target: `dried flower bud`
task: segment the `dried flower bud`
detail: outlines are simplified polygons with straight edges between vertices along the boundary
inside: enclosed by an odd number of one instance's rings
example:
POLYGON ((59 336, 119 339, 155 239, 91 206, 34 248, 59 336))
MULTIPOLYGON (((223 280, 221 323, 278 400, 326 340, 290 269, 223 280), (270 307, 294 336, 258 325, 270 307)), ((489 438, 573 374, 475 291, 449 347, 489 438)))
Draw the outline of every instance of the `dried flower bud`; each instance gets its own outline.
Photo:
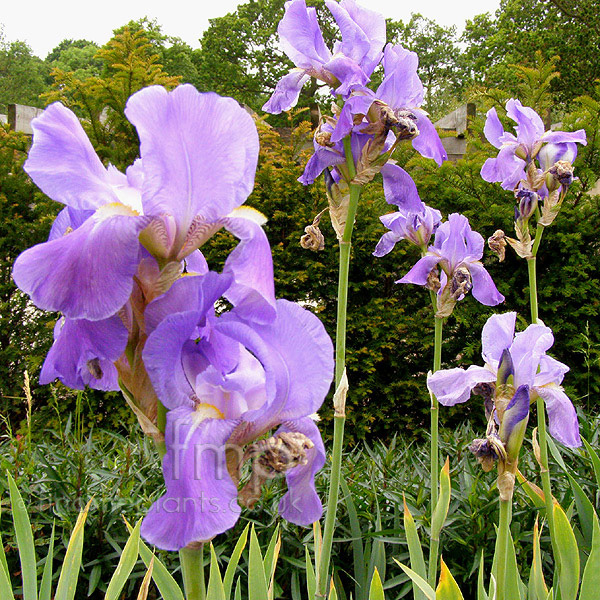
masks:
POLYGON ((335 145, 331 141, 331 135, 332 135, 330 131, 325 131, 318 129, 315 133, 314 138, 315 142, 319 145, 325 147, 332 147, 335 145))
POLYGON ((286 472, 295 467, 307 463, 307 451, 314 447, 314 443, 302 433, 296 432, 283 432, 275 436, 255 442, 249 447, 244 456, 244 460, 253 458, 252 472, 249 480, 239 494, 239 500, 242 505, 252 508, 256 502, 260 498, 261 488, 264 482, 286 472))
POLYGON ((300 244, 302 248, 314 251, 322 251, 324 248, 324 237, 318 226, 320 221, 323 211, 314 218, 313 223, 305 228, 305 234, 300 239, 300 244))
POLYGON ((417 125, 417 118, 415 114, 408 110, 398 110, 395 114, 397 121, 397 125, 395 126, 397 138, 401 140, 413 139, 419 135, 419 131, 417 125))
POLYGON ((550 192, 561 186, 568 188, 574 180, 573 173, 574 169, 570 162, 561 160, 557 162, 548 170, 546 178, 546 184, 550 192))
POLYGON ((507 243, 504 232, 500 230, 496 230, 492 236, 488 238, 488 246, 492 252, 494 252, 498 257, 500 262, 504 261, 505 255, 505 251, 507 243))
POLYGON ((427 282, 425 285, 426 288, 436 293, 440 290, 441 285, 439 277, 439 273, 437 267, 434 267, 428 275, 427 282))
POLYGON ((502 443, 496 435, 492 434, 483 439, 476 439, 470 444, 468 448, 475 456, 485 472, 488 472, 492 470, 496 461, 500 459, 503 460, 506 454, 502 443))
POLYGON ((459 266, 455 270, 449 284, 451 297, 456 300, 460 300, 463 296, 471 290, 472 286, 472 282, 470 273, 467 267, 463 266, 459 266))

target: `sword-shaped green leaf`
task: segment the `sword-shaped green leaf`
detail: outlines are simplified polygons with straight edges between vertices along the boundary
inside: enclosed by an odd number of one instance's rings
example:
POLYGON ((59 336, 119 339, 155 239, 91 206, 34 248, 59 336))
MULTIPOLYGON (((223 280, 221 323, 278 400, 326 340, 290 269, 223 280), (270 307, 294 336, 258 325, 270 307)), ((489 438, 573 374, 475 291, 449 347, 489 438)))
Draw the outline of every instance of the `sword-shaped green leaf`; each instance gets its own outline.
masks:
POLYGON ((138 559, 139 551, 141 518, 130 534, 123 550, 116 569, 113 574, 109 583, 104 600, 118 600, 121 595, 122 590, 128 579, 138 559))

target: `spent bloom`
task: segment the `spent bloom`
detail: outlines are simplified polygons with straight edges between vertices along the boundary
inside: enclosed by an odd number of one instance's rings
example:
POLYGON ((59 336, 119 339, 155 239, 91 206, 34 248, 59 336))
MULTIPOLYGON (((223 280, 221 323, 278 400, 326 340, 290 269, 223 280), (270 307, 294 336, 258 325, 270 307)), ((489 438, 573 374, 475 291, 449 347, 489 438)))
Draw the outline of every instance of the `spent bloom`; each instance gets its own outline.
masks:
POLYGON ((396 283, 411 283, 429 287, 438 293, 438 316, 448 316, 457 301, 462 299, 470 289, 475 299, 485 305, 492 306, 499 304, 504 298, 497 289, 491 277, 479 259, 483 257, 484 241, 479 233, 472 231, 467 218, 457 213, 453 213, 436 229, 434 242, 408 273, 396 283), (441 270, 438 278, 438 265, 441 270))
POLYGON ((206 275, 182 277, 166 293, 149 304, 146 313, 146 324, 149 334, 143 354, 144 362, 157 396, 168 410, 165 437, 167 452, 162 464, 167 492, 153 504, 143 522, 141 532, 148 541, 163 549, 177 550, 195 541, 205 541, 233 526, 239 517, 238 486, 241 466, 248 458, 262 453, 248 485, 240 493, 240 501, 251 504, 260 494, 260 484, 274 474, 285 473, 289 489, 280 502, 279 510, 283 517, 297 524, 306 525, 321 517, 322 507, 314 488, 314 474, 324 465, 325 456, 320 434, 311 416, 319 409, 330 386, 333 370, 333 350, 331 342, 318 318, 296 304, 282 300, 276 302, 276 316, 272 318, 258 305, 252 318, 235 309, 216 316, 214 306, 232 283, 231 275, 210 272, 206 275), (279 427, 272 438, 252 445, 254 441, 275 427, 279 427))
MULTIPOLYGON (((488 111, 484 131, 485 136, 492 145, 499 149, 497 157, 487 159, 482 168, 481 175, 484 180, 491 182, 500 182, 504 189, 511 190, 527 179, 526 170, 534 160, 539 158, 542 164, 541 173, 551 168, 556 162, 563 160, 572 163, 577 154, 577 143, 586 144, 586 135, 584 129, 573 132, 546 131, 542 119, 532 108, 523 106, 519 100, 511 99, 505 104, 508 117, 516 122, 515 128, 516 134, 505 131, 499 119, 495 107, 488 111)), ((542 176, 540 188, 544 181, 542 176)))
POLYGON ((498 393, 498 387, 505 385, 509 377, 514 390, 527 385, 530 401, 540 396, 545 403, 551 435, 567 446, 576 447, 581 445, 577 416, 572 403, 561 386, 565 373, 569 370, 567 366, 546 354, 554 342, 552 331, 542 324, 530 324, 524 331, 515 333, 516 312, 490 316, 482 331, 482 354, 485 366, 472 365, 466 369, 459 368, 437 371, 428 377, 428 387, 442 405, 450 406, 467 401, 475 387, 481 384, 494 384, 498 393))
POLYGON ((202 259, 196 251, 218 228, 225 227, 242 240, 239 251, 230 255, 226 269, 236 274, 236 283, 229 291, 233 304, 241 300, 249 280, 258 294, 268 294, 269 272, 261 269, 260 259, 253 264, 245 256, 250 251, 259 258, 269 254, 268 243, 259 222, 238 209, 252 190, 258 154, 258 136, 253 120, 233 99, 220 97, 213 93, 201 94, 188 84, 169 92, 158 86, 148 87, 136 93, 128 101, 125 114, 138 131, 141 157, 123 173, 112 166, 105 167, 96 154, 77 117, 60 103, 51 104, 33 123, 33 143, 25 168, 36 184, 51 198, 65 205, 55 222, 48 241, 27 250, 18 257, 13 270, 14 281, 40 308, 62 312, 69 319, 99 321, 111 317, 126 304, 134 288, 134 278, 142 261, 150 255, 163 267, 170 262, 181 263, 184 259, 201 265, 202 259))

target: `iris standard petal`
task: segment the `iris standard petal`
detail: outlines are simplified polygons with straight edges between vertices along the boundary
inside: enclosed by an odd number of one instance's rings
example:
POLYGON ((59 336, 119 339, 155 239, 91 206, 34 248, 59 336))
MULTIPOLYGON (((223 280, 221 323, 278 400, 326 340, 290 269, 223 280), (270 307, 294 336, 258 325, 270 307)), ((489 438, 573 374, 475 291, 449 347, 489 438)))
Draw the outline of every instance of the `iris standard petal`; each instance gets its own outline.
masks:
POLYGON ((504 297, 497 289, 490 275, 480 261, 474 261, 467 264, 471 276, 472 282, 472 296, 481 303, 488 306, 495 306, 504 301, 504 297))
POLYGON ((516 128, 518 142, 524 145, 531 151, 536 142, 542 138, 545 128, 542 120, 539 116, 532 108, 523 106, 519 100, 510 99, 506 104, 507 115, 517 123, 516 128))
POLYGON ((80 210, 95 210, 106 204, 119 201, 108 179, 107 171, 96 154, 76 115, 60 103, 53 103, 41 115, 32 121, 33 141, 24 169, 43 192, 54 200, 80 210))
POLYGON ((504 129, 500 121, 495 108, 491 108, 486 115, 486 120, 484 128, 484 134, 487 140, 494 146, 499 149, 501 147, 502 143, 500 139, 504 133, 504 129))
POLYGON ((528 326, 525 330, 516 334, 510 350, 514 365, 515 373, 515 385, 527 384, 531 387, 534 383, 534 378, 537 372, 542 356, 553 344, 554 340, 552 332, 549 327, 539 324, 533 324, 528 326))
POLYGON ((406 49, 399 45, 388 44, 385 48, 383 61, 385 77, 375 93, 378 98, 395 109, 410 109, 421 105, 423 98, 423 85, 417 73, 418 65, 418 59, 417 54, 406 49))
POLYGON ((334 51, 344 55, 359 65, 370 49, 371 43, 367 35, 350 15, 346 9, 345 4, 330 0, 325 0, 325 4, 333 16, 340 30, 343 39, 335 45, 334 51))
MULTIPOLYGON (((369 47, 367 51, 360 60, 361 67, 369 77, 381 59, 383 49, 386 39, 386 22, 383 15, 360 6, 353 0, 341 0, 340 5, 348 14, 351 19, 355 24, 364 34, 369 42, 369 47)), ((345 47, 347 41, 342 30, 342 43, 345 47)))
POLYGON ((225 444, 238 422, 234 420, 206 419, 198 424, 193 410, 184 407, 168 412, 165 436, 167 452, 163 460, 163 472, 167 492, 152 505, 142 523, 140 533, 149 543, 165 550, 176 551, 193 542, 206 541, 232 527, 236 522, 241 511, 237 501, 237 489, 227 470, 225 454, 225 444))
POLYGON ((428 376, 427 381, 428 388, 442 405, 449 406, 465 402, 469 399, 473 388, 480 383, 490 383, 496 381, 496 375, 486 368, 473 365, 466 370, 460 368, 456 368, 445 370, 440 370, 428 376))
POLYGON ((83 390, 86 386, 103 391, 118 390, 118 374, 114 364, 124 352, 128 337, 128 332, 120 318, 116 315, 101 321, 74 320, 62 318, 58 321, 54 331, 55 341, 47 355, 40 373, 40 384, 46 384, 58 379, 70 388, 83 390))
POLYGON ((574 406, 564 391, 560 386, 553 384, 549 384, 544 386, 534 388, 534 391, 544 400, 548 417, 549 431, 552 436, 564 445, 571 447, 577 447, 581 446, 581 441, 577 416, 574 406))
POLYGON ((137 270, 140 252, 139 233, 149 222, 149 218, 123 214, 129 210, 118 203, 99 210, 81 226, 60 238, 37 245, 25 251, 17 258, 13 270, 13 277, 18 287, 30 295, 34 303, 42 309, 61 312, 69 318, 95 320, 105 319, 116 313, 127 301, 133 288, 133 277, 137 270))
POLYGON ((146 326, 150 332, 143 351, 143 358, 146 369, 158 397, 165 406, 170 409, 192 404, 193 384, 188 378, 184 368, 183 358, 186 345, 200 336, 199 328, 205 325, 207 316, 214 312, 214 303, 223 293, 231 279, 209 272, 207 275, 198 277, 191 276, 178 279, 166 293, 149 304, 145 312, 146 326))
POLYGON ((253 119, 234 99, 221 97, 213 93, 199 93, 192 85, 183 85, 170 92, 159 86, 147 87, 134 94, 127 103, 125 114, 136 128, 141 142, 140 148, 144 171, 144 179, 142 195, 145 214, 159 216, 164 213, 172 215, 175 219, 180 237, 184 236, 196 215, 201 215, 209 222, 228 215, 232 210, 243 203, 252 191, 259 149, 258 135, 253 119))
POLYGON ((325 43, 317 19, 315 7, 307 8, 304 0, 292 0, 285 3, 285 14, 278 26, 278 33, 283 50, 296 66, 304 69, 317 68, 331 58, 331 54, 325 43))
POLYGON ((495 369, 497 369, 504 349, 510 349, 514 338, 516 319, 517 312, 508 312, 506 313, 492 315, 485 324, 482 330, 482 354, 484 361, 495 369))
POLYGON ((298 525, 306 526, 320 519, 323 510, 321 501, 315 490, 314 478, 316 474, 323 466, 325 462, 325 451, 319 430, 311 418, 307 417, 302 419, 287 421, 278 429, 275 435, 284 432, 297 432, 303 434, 313 442, 314 446, 306 451, 307 464, 295 466, 286 473, 286 478, 288 490, 279 503, 279 512, 283 518, 298 525))
POLYGON ((564 378, 564 375, 570 370, 568 366, 561 362, 547 355, 543 355, 540 361, 539 368, 535 375, 534 386, 539 387, 550 383, 561 384, 564 378))

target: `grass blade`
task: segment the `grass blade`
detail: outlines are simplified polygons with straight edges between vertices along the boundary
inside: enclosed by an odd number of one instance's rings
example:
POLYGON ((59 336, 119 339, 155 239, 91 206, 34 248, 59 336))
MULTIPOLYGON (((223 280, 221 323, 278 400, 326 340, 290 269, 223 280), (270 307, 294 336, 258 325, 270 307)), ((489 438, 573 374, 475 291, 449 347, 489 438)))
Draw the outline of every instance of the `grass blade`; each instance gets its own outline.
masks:
POLYGON ((343 477, 340 481, 344 496, 344 500, 348 513, 352 538, 352 544, 355 586, 355 594, 356 600, 368 600, 365 596, 364 584, 366 580, 364 549, 362 541, 362 532, 358 518, 358 514, 348 486, 343 477))
POLYGON ((92 501, 91 499, 80 513, 77 520, 69 541, 62 566, 56 592, 55 600, 73 600, 75 594, 80 572, 83 548, 84 536, 84 527, 87 516, 92 501))
POLYGON ((10 497, 14 525, 22 573, 22 578, 23 600, 37 600, 37 563, 31 526, 27 510, 15 482, 10 473, 7 473, 10 497))
POLYGON ((154 563, 154 557, 152 557, 146 573, 141 584, 137 598, 137 600, 147 600, 147 595, 148 597, 150 583, 152 579, 152 575, 154 563))
POLYGON ((316 576, 315 572, 308 547, 306 547, 306 572, 307 586, 308 598, 313 599, 315 595, 316 591, 316 576))
POLYGON ((210 554, 211 554, 209 579, 206 600, 225 600, 225 592, 214 547, 211 542, 210 547, 210 554))
MULTIPOLYGON (((153 553, 144 542, 140 538, 139 543, 139 553, 143 561, 147 568, 153 563, 152 578, 163 598, 170 600, 185 600, 181 589, 176 581, 161 561, 155 557, 153 553)), ((134 528, 126 521, 125 521, 130 533, 134 528)))
POLYGON ((528 591, 528 600, 546 600, 548 594, 548 590, 543 576, 540 545, 538 522, 536 518, 533 535, 533 557, 530 572, 528 591))
MULTIPOLYGON (((419 538, 417 529, 413 518, 404 498, 404 526, 408 545, 411 568, 422 578, 426 580, 427 573, 421 544, 419 538)), ((426 596, 413 579, 413 588, 414 600, 424 600, 426 596)))
POLYGON ((436 600, 464 600, 462 593, 456 581, 442 558, 440 560, 440 574, 439 583, 436 592, 436 600))
POLYGON ((579 584, 579 576, 580 570, 579 553, 576 539, 567 516, 559 504, 555 504, 553 508, 554 517, 555 535, 561 567, 559 585, 562 598, 565 599, 576 598, 579 584))
POLYGON ((384 592, 382 583, 377 567, 375 567, 372 580, 371 581, 369 596, 369 600, 385 600, 384 592))
POLYGON ((55 538, 55 524, 53 523, 49 547, 43 572, 39 593, 39 600, 51 600, 53 567, 54 542, 55 538))
POLYGON ((268 597, 268 591, 262 555, 257 537, 253 526, 250 532, 249 560, 248 573, 248 600, 266 600, 268 597))
POLYGON ((600 590, 600 527, 597 516, 594 512, 593 519, 593 533, 591 551, 584 570, 581 586, 579 600, 595 600, 598 595, 598 590, 600 590))
POLYGON ((405 565, 401 563, 394 558, 394 560, 410 578, 424 593, 427 599, 428 600, 436 600, 436 593, 433 589, 424 578, 419 575, 414 571, 405 565))
POLYGON ((122 590, 128 579, 138 559, 139 551, 141 518, 131 533, 126 543, 118 563, 117 567, 112 576, 105 595, 105 600, 118 600, 122 590))
POLYGON ((242 553, 247 543, 248 535, 250 524, 247 524, 242 533, 235 546, 226 569, 223 581, 223 585, 226 599, 229 600, 235 573, 242 553))

